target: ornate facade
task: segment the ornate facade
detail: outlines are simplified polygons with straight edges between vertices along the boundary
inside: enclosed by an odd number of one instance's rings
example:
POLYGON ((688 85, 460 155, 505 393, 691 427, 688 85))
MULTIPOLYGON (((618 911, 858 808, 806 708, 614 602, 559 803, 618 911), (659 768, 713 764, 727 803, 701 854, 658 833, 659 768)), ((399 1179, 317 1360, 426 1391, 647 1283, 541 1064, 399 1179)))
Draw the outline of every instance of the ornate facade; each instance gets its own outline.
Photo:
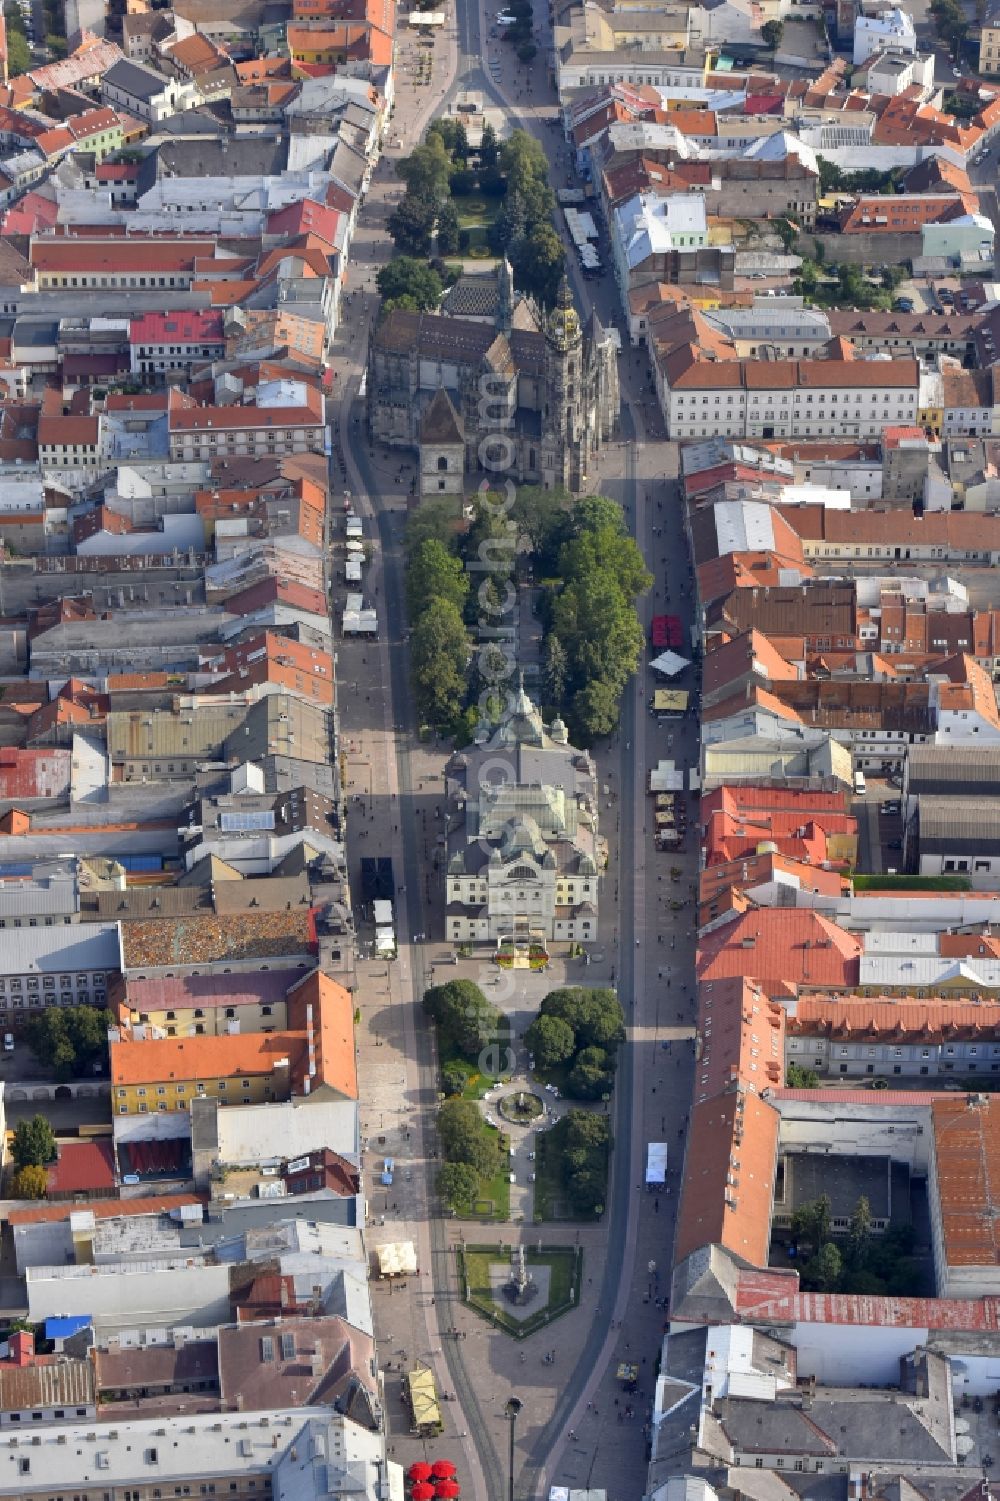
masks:
MULTIPOLYGON (((378 323, 369 350, 367 393, 369 434, 389 446, 419 450, 422 494, 454 493, 454 453, 463 452, 463 478, 485 471, 527 483, 578 491, 585 488, 595 455, 615 432, 620 410, 616 344, 595 314, 584 328, 564 279, 553 312, 543 313, 530 299, 515 296, 509 264, 502 262, 492 296, 480 299, 489 309, 488 316, 459 316, 392 310, 378 323), (438 393, 445 393, 450 411, 446 411, 438 393)), ((451 307, 473 306, 474 298, 450 298, 451 307)))
POLYGON ((598 832, 597 774, 591 755, 569 745, 565 725, 557 718, 547 730, 522 685, 503 720, 493 730, 482 725, 472 746, 452 756, 446 770, 448 801, 446 880, 446 937, 453 942, 595 941, 598 934, 598 876, 605 863, 605 845, 598 832))

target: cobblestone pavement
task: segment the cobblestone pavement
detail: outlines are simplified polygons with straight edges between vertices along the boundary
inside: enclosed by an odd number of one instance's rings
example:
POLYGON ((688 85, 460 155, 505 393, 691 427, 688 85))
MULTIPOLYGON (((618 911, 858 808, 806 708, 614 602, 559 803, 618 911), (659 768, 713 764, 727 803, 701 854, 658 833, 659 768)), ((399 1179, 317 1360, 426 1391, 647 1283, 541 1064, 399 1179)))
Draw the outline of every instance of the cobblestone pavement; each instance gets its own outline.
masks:
MULTIPOLYGON (((517 1495, 542 1494, 549 1483, 605 1486, 614 1499, 642 1495, 645 1479, 644 1433, 664 1312, 654 1304, 666 1287, 691 1069, 693 906, 673 912, 671 899, 688 899, 697 868, 694 847, 674 858, 654 853, 644 790, 647 767, 666 754, 687 762, 697 754, 693 726, 663 727, 647 714, 648 675, 641 676, 624 700, 621 733, 598 752, 603 828, 609 837, 611 865, 601 898, 600 963, 558 962, 545 977, 529 976, 512 997, 500 997, 522 1031, 540 994, 562 981, 618 984, 631 1026, 616 1099, 616 1189, 606 1223, 596 1226, 509 1224, 504 1232, 427 1216, 434 1205, 433 1046, 417 1006, 426 983, 465 974, 483 984, 493 973, 474 962, 444 969, 439 884, 434 870, 445 747, 419 743, 409 730, 398 551, 413 467, 394 453, 369 452, 354 397, 365 357, 376 268, 390 253, 384 222, 401 190, 390 161, 413 148, 429 115, 451 91, 458 53, 456 27, 435 48, 435 82, 429 91, 400 78, 389 153, 376 175, 355 236, 347 313, 333 362, 340 407, 333 484, 355 494, 375 548, 365 587, 380 611, 380 640, 337 646, 342 752, 349 801, 348 850, 356 890, 357 863, 365 853, 393 855, 398 887, 399 958, 391 963, 363 958, 358 967, 359 1046, 370 1244, 402 1238, 415 1241, 421 1271, 404 1290, 373 1283, 380 1357, 385 1371, 391 1451, 402 1462, 445 1453, 459 1463, 466 1493, 495 1501, 505 1494, 507 1428, 502 1406, 513 1391, 526 1403, 516 1430, 517 1495), (584 1280, 580 1307, 521 1344, 491 1329, 458 1301, 453 1250, 463 1233, 474 1240, 582 1245, 584 1280), (445 1433, 432 1443, 410 1437, 398 1372, 418 1358, 431 1365, 444 1400, 445 1433), (669 1140, 671 1168, 667 1194, 653 1198, 641 1190, 645 1143, 669 1140), (613 1377, 618 1361, 626 1356, 640 1366, 639 1390, 626 1400, 613 1377), (387 1154, 396 1164, 393 1187, 384 1191, 375 1168, 387 1154), (556 1364, 541 1359, 554 1346, 556 1364)), ((625 504, 656 582, 642 613, 687 610, 690 587, 674 478, 675 450, 660 440, 643 361, 627 351, 620 363, 629 442, 610 448, 592 486, 625 504)), ((517 88, 530 87, 533 112, 553 101, 537 68, 530 86, 519 84, 509 56, 499 91, 519 110, 517 88)), ((614 286, 575 281, 579 302, 616 322, 614 286)), ((559 181, 562 159, 549 131, 532 117, 527 122, 546 143, 559 181)), ((462 4, 463 53, 476 43, 462 4)))

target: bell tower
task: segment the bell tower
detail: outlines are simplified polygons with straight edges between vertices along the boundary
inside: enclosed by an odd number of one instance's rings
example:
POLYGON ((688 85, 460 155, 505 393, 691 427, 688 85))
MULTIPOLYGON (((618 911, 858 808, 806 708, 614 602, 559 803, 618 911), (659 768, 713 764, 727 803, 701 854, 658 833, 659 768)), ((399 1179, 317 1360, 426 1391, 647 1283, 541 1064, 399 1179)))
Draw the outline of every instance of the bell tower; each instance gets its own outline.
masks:
POLYGON ((582 486, 581 442, 585 405, 583 357, 583 331, 565 275, 560 284, 554 309, 545 320, 544 391, 542 411, 541 468, 544 488, 563 487, 571 491, 578 491, 582 486))

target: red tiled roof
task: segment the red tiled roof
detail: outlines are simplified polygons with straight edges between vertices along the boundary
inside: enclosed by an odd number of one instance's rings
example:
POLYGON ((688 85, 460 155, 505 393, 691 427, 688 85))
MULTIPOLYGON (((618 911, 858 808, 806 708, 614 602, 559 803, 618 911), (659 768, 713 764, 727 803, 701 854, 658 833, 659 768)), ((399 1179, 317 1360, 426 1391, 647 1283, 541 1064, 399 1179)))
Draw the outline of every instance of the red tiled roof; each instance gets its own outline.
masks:
POLYGON ((111 1142, 104 1139, 60 1144, 56 1163, 48 1169, 48 1191, 50 1195, 107 1191, 115 1186, 114 1154, 111 1142))
POLYGON ((973 1105, 971 1096, 936 1100, 931 1106, 933 1178, 940 1207, 940 1226, 945 1264, 949 1267, 968 1266, 995 1267, 1000 1261, 1000 1102, 991 1096, 982 1096, 973 1105))
MULTIPOLYGON (((117 1217, 133 1218, 166 1215, 184 1206, 207 1203, 209 1197, 204 1194, 182 1194, 138 1198, 95 1200, 86 1207, 99 1219, 117 1217)), ((28 1209, 10 1210, 7 1215, 8 1222, 13 1226, 38 1223, 58 1223, 77 1211, 78 1205, 67 1203, 43 1205, 28 1209)))
POLYGON ((774 1176, 777 1161, 779 1113, 753 1093, 736 1091, 693 1105, 689 1119, 683 1181, 674 1242, 675 1265, 706 1245, 717 1244, 755 1265, 766 1265, 769 1248, 774 1176))
POLYGON ((767 994, 794 994, 797 987, 847 989, 858 985, 861 945, 857 939, 820 914, 807 909, 761 909, 745 913, 719 929, 702 937, 698 950, 697 971, 700 981, 714 981, 734 976, 751 976, 759 981, 767 994))

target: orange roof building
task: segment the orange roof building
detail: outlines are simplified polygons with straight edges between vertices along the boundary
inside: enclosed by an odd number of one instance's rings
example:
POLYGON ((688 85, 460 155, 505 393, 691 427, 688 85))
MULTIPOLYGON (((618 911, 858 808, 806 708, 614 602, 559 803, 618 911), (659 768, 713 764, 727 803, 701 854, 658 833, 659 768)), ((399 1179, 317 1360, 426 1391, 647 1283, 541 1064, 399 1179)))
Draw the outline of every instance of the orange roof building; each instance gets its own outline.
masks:
POLYGON ((715 1243, 758 1267, 767 1264, 779 1133, 779 1112, 756 1095, 736 1090, 694 1105, 689 1119, 683 1181, 674 1242, 675 1266, 700 1249, 715 1243))
POLYGON ((862 944, 851 934, 813 910, 772 908, 749 911, 702 937, 697 956, 698 981, 716 981, 737 976, 754 976, 766 994, 775 998, 792 998, 802 989, 849 991, 858 985, 862 944))
POLYGON ((1000 1100, 988 1095, 971 1095, 933 1102, 931 1109, 931 1142, 928 1189, 937 1291, 939 1298, 977 1297, 1000 1294, 1000 1100))
POLYGON ((122 1028, 110 1047, 112 1100, 117 1115, 188 1110, 191 1099, 208 1096, 226 1104, 259 1104, 293 1099, 358 1099, 351 996, 341 985, 316 969, 288 992, 288 1028, 283 1031, 176 1038, 146 1036, 144 1032, 122 1028))

